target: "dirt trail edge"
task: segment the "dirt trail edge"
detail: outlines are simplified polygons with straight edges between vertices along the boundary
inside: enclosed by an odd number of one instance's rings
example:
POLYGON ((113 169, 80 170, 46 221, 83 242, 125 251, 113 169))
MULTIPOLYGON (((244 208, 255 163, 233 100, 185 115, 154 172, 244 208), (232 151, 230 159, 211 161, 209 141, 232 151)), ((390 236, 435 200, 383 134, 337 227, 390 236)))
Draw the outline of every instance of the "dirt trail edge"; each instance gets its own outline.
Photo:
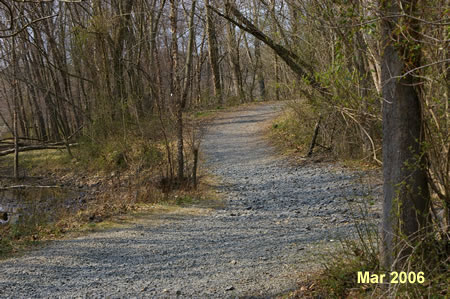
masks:
POLYGON ((156 297, 193 297, 197 298, 249 296, 274 297, 296 287, 297 278, 317 266, 317 261, 314 255, 318 246, 322 248, 340 236, 348 236, 351 232, 351 210, 345 201, 360 202, 365 200, 368 190, 358 178, 363 174, 345 170, 335 166, 316 165, 299 167, 293 167, 277 155, 264 136, 264 129, 280 108, 278 104, 252 106, 242 111, 222 113, 211 125, 203 144, 206 167, 221 180, 217 192, 223 193, 228 203, 226 208, 202 215, 159 215, 159 221, 144 222, 127 228, 113 229, 74 239, 57 241, 42 249, 31 252, 24 256, 0 262, 0 298, 73 297, 149 298, 156 297))

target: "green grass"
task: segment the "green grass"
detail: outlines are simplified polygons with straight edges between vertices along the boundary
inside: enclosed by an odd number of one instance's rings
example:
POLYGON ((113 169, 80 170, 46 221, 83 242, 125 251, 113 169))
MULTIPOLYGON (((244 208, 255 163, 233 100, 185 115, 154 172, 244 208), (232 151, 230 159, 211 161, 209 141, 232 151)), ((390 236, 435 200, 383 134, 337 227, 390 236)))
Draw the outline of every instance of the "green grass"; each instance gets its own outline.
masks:
POLYGON ((175 200, 176 205, 181 206, 187 206, 191 205, 196 202, 198 202, 198 200, 189 195, 184 195, 179 197, 177 196, 175 200))
POLYGON ((213 112, 211 111, 201 111, 197 112, 193 115, 197 118, 207 117, 213 114, 213 112))

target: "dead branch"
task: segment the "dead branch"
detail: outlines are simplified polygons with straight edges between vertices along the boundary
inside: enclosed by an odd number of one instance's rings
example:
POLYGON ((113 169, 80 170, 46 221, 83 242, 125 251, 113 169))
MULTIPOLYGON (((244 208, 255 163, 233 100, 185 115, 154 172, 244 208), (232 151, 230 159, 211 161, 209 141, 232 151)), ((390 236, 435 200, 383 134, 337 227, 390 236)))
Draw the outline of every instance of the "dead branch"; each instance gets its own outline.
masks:
POLYGON ((307 157, 309 157, 313 154, 313 150, 316 144, 316 140, 319 132, 322 116, 320 115, 315 127, 313 136, 311 142, 309 150, 307 154, 307 157))
MULTIPOLYGON (((19 147, 19 152, 31 151, 35 150, 52 149, 64 149, 68 148, 64 145, 30 145, 20 148, 19 147)), ((5 156, 14 153, 14 149, 9 149, 0 152, 0 156, 5 156)), ((79 144, 75 143, 73 144, 69 144, 69 147, 77 146, 79 144)))
POLYGON ((14 186, 0 187, 0 191, 13 190, 19 189, 34 188, 48 189, 53 188, 61 188, 61 186, 53 185, 47 185, 49 186, 43 185, 45 186, 37 185, 12 185, 14 186))

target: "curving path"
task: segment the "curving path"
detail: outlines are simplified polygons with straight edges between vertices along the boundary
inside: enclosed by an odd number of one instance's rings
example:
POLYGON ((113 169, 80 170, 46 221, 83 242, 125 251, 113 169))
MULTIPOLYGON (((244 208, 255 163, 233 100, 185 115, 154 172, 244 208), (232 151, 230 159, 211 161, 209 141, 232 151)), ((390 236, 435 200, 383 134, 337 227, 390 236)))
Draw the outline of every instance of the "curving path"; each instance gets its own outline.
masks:
POLYGON ((0 298, 31 298, 46 297, 75 298, 108 297, 113 298, 192 297, 197 298, 249 296, 274 297, 296 287, 296 282, 301 275, 317 267, 316 252, 338 237, 351 234, 351 212, 344 198, 354 202, 363 201, 367 191, 359 179, 361 174, 347 171, 336 166, 320 165, 290 167, 285 160, 277 156, 264 137, 264 129, 280 108, 277 104, 253 105, 242 111, 221 113, 211 125, 203 144, 206 167, 219 179, 217 192, 222 194, 228 203, 225 208, 198 215, 180 213, 154 216, 131 227, 109 230, 74 239, 53 242, 48 246, 19 257, 0 262, 0 298))

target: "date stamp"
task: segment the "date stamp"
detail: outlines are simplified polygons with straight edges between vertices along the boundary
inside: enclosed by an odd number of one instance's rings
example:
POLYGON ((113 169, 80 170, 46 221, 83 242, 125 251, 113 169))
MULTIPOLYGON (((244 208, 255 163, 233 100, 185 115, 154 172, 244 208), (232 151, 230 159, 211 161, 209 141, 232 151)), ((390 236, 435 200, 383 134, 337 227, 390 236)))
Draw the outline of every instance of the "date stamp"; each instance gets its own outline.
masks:
POLYGON ((422 284, 425 282, 424 272, 399 272, 393 271, 386 274, 382 273, 381 274, 373 273, 366 271, 358 271, 357 274, 357 283, 368 284, 380 284, 388 282, 392 284, 407 284, 405 283, 413 284, 417 283, 422 284))

